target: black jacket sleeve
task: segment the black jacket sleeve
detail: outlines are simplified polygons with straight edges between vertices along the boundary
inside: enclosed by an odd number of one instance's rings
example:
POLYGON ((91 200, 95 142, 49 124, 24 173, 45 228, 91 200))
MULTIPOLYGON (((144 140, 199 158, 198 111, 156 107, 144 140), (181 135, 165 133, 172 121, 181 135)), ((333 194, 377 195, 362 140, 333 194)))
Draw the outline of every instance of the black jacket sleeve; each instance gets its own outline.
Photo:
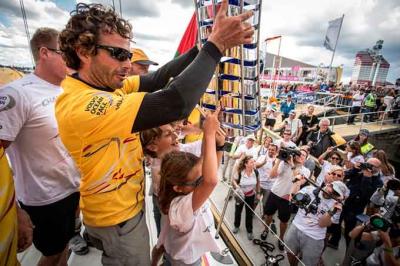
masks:
POLYGON ((132 132, 136 132, 166 124, 178 120, 187 118, 204 93, 213 75, 215 69, 222 55, 216 46, 212 42, 207 42, 190 65, 171 82, 165 90, 158 91, 151 93, 145 95, 132 128, 132 132))
POLYGON ((199 51, 196 46, 190 50, 186 53, 172 60, 157 70, 146 75, 140 76, 140 81, 139 92, 154 92, 163 88, 166 86, 170 78, 179 75, 195 58, 199 51))

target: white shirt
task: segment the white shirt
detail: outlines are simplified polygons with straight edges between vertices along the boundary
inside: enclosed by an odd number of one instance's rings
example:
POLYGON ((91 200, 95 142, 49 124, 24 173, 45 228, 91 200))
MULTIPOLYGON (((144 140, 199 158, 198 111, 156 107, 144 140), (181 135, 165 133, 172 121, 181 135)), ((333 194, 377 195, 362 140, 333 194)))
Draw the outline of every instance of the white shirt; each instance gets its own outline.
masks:
POLYGON ((317 185, 321 185, 324 180, 326 174, 329 173, 330 169, 332 168, 332 164, 329 161, 325 160, 324 159, 322 166, 321 171, 316 181, 317 185))
POLYGON ((348 152, 350 153, 347 153, 347 157, 348 161, 349 161, 353 164, 357 163, 361 163, 365 161, 364 157, 362 156, 364 155, 359 154, 361 155, 354 156, 352 159, 352 152, 348 152))
POLYGON ((389 95, 387 95, 383 98, 383 102, 386 106, 386 109, 384 110, 388 111, 391 110, 392 106, 394 102, 394 97, 389 95))
POLYGON ((271 179, 270 177, 270 173, 273 166, 273 163, 275 159, 275 157, 272 158, 267 155, 262 155, 257 159, 256 163, 263 163, 266 157, 266 163, 259 168, 257 169, 259 173, 260 184, 261 188, 268 190, 270 190, 272 187, 275 181, 275 179, 271 179))
POLYGON ((362 96, 359 92, 355 92, 357 93, 353 95, 352 100, 352 105, 353 107, 357 107, 361 106, 364 99, 364 93, 362 96))
POLYGON ((254 195, 256 189, 257 179, 255 172, 253 171, 251 175, 249 176, 246 174, 244 170, 241 173, 241 177, 239 182, 238 179, 240 178, 237 175, 236 181, 240 183, 239 184, 240 189, 241 189, 245 196, 250 196, 254 195))
POLYGON ((78 190, 80 178, 74 163, 61 141, 55 116, 54 103, 56 98, 62 91, 61 87, 49 83, 32 74, 4 86, 0 91, 0 139, 13 142, 6 150, 13 168, 17 198, 26 205, 35 206, 47 205, 63 199, 78 190))
POLYGON ((195 262, 208 251, 219 252, 219 249, 215 240, 215 231, 214 220, 210 208, 210 204, 208 201, 203 204, 203 206, 193 213, 192 200, 193 193, 184 196, 180 196, 173 199, 170 205, 168 216, 163 216, 162 223, 162 227, 159 239, 157 245, 159 248, 163 244, 166 251, 173 259, 182 261, 186 264, 190 264, 195 262))
POLYGON ((296 118, 292 120, 290 118, 286 118, 284 121, 285 124, 286 122, 286 129, 291 130, 292 137, 293 136, 294 136, 296 132, 300 130, 303 126, 303 124, 301 120, 297 118, 296 118))
MULTIPOLYGON (((305 211, 300 207, 293 221, 293 225, 294 225, 301 231, 308 236, 316 240, 320 240, 325 238, 327 227, 320 227, 318 223, 320 217, 324 215, 327 211, 332 210, 336 200, 330 199, 326 199, 322 197, 322 191, 319 196, 321 199, 320 203, 318 206, 318 210, 316 215, 309 213, 306 215, 305 211)), ((307 186, 302 189, 298 191, 310 195, 312 201, 316 197, 313 193, 315 186, 307 186)), ((341 211, 338 210, 335 214, 331 219, 332 223, 337 224, 339 223, 339 220, 341 211)))
POLYGON ((280 197, 284 197, 288 195, 289 195, 290 192, 293 184, 292 180, 294 179, 296 175, 300 174, 303 175, 308 178, 310 177, 310 170, 303 166, 299 167, 296 167, 296 169, 292 170, 289 164, 285 163, 284 161, 280 161, 279 163, 278 170, 278 175, 275 179, 275 181, 271 189, 271 192, 280 197))

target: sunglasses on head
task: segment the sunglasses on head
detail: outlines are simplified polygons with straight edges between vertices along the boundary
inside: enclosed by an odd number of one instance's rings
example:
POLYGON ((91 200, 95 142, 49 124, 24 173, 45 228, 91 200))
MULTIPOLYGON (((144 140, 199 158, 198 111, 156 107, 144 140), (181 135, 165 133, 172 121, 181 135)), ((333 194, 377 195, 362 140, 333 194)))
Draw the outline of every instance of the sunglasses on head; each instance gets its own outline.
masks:
POLYGON ((128 60, 130 60, 132 57, 132 53, 125 49, 117 47, 103 45, 99 45, 99 44, 95 46, 97 50, 98 49, 102 49, 108 51, 110 56, 115 59, 121 62, 128 60))
POLYGON ((182 186, 186 186, 197 187, 201 184, 204 178, 202 177, 204 176, 199 176, 196 180, 189 182, 185 182, 177 183, 176 185, 182 186))
POLYGON ((329 173, 333 176, 335 176, 339 178, 342 178, 342 175, 334 172, 329 173))

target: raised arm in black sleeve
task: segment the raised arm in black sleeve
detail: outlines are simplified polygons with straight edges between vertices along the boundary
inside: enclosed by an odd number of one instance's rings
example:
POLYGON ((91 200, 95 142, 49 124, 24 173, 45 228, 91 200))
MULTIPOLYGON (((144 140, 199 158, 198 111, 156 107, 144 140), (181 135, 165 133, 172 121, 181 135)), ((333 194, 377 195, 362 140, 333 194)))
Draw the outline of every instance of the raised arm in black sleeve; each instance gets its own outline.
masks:
POLYGON ((178 120, 185 118, 189 115, 205 91, 211 79, 215 69, 222 55, 216 46, 212 42, 207 42, 190 65, 170 83, 166 89, 145 95, 132 128, 132 132, 136 132, 166 124, 178 120))
POLYGON ((195 58, 199 51, 196 46, 184 54, 172 60, 160 68, 156 71, 142 76, 140 76, 140 81, 139 92, 154 92, 161 89, 165 87, 171 77, 174 77, 180 74, 195 58))

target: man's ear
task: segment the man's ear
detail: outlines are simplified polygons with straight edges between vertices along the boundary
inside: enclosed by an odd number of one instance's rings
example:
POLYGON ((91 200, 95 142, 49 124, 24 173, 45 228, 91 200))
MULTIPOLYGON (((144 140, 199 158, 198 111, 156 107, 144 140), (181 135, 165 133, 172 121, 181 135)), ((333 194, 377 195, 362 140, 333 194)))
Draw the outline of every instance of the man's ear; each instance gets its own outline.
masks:
POLYGON ((77 47, 76 49, 76 53, 82 63, 83 62, 84 64, 88 64, 90 59, 91 55, 90 51, 89 51, 86 49, 82 47, 77 47))

